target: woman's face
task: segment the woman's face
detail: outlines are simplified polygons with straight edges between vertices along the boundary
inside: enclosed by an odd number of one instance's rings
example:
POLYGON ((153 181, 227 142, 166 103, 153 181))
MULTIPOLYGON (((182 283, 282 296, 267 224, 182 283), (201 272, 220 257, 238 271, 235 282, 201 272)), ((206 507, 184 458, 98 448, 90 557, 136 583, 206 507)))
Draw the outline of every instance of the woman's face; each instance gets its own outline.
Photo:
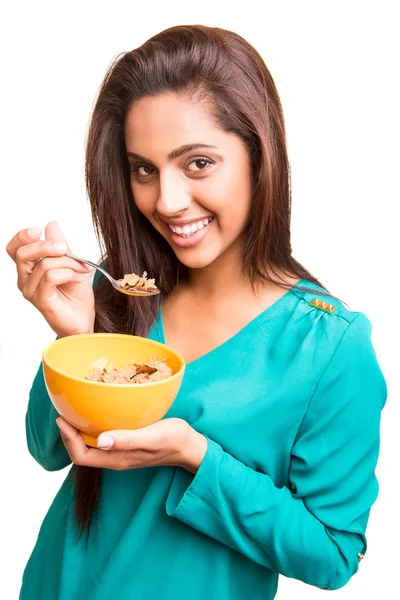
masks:
POLYGON ((131 172, 131 185, 134 199, 138 208, 160 234, 168 241, 179 260, 189 268, 202 268, 208 266, 225 253, 242 244, 241 236, 247 223, 251 202, 251 182, 249 158, 245 146, 239 137, 218 129, 204 105, 172 92, 152 97, 146 97, 133 104, 127 116, 125 127, 125 140, 131 172))

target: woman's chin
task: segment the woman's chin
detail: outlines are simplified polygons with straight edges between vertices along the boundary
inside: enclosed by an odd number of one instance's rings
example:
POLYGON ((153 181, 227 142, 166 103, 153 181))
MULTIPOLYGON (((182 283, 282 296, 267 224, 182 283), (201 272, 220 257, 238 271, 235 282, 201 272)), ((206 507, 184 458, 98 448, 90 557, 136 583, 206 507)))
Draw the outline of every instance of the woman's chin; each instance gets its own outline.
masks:
POLYGON ((192 252, 178 251, 174 250, 179 261, 189 269, 200 269, 205 268, 211 265, 218 257, 218 253, 202 252, 192 252))

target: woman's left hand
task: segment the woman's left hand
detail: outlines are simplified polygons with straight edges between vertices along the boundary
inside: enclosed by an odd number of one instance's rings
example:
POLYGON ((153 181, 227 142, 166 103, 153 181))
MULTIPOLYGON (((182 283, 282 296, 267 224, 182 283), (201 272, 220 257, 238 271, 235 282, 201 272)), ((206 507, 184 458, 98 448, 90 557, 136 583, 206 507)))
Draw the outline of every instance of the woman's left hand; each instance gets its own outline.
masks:
POLYGON ((162 466, 180 466, 191 472, 196 473, 203 459, 207 449, 207 441, 206 437, 194 430, 186 421, 176 418, 168 418, 136 430, 116 430, 104 432, 97 438, 97 448, 92 448, 87 446, 78 431, 60 417, 56 420, 61 436, 72 462, 80 466, 89 466, 117 470, 125 470, 145 467, 162 466))

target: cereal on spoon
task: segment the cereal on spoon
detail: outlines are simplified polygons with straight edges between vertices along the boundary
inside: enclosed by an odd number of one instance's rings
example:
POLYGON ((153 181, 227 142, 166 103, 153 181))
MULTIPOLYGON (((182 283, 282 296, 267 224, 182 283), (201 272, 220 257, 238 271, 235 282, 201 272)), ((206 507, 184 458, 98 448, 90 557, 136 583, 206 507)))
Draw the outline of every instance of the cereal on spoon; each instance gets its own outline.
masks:
POLYGON ((124 275, 123 279, 118 279, 121 283, 123 289, 126 289, 127 291, 148 292, 155 292, 159 291, 155 283, 155 279, 147 279, 147 271, 144 271, 142 276, 137 275, 133 273, 124 275))

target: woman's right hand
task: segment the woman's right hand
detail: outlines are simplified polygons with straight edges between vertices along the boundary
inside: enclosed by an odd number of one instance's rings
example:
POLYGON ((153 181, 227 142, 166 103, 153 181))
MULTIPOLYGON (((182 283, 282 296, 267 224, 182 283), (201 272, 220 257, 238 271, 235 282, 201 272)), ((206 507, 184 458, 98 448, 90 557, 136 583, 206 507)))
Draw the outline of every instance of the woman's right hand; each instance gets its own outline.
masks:
POLYGON ((68 248, 61 230, 57 223, 51 222, 45 227, 45 241, 40 240, 41 232, 27 229, 17 233, 7 245, 6 250, 16 264, 18 275, 18 286, 24 297, 32 303, 42 314, 50 326, 59 337, 93 332, 95 314, 94 305, 94 294, 88 274, 91 272, 91 268, 64 255, 68 248))

